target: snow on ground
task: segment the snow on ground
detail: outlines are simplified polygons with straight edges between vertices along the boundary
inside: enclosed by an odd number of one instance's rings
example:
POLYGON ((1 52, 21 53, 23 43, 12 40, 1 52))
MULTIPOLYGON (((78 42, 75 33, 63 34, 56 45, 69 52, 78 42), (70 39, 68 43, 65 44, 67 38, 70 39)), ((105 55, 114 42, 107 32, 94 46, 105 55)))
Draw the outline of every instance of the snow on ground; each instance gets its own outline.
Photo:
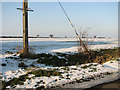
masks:
MULTIPOLYGON (((105 39, 107 38, 103 39, 93 38, 92 39, 88 39, 88 41, 93 42, 103 42, 107 41, 111 43, 107 44, 103 44, 99 45, 101 44, 93 45, 88 45, 88 48, 93 50, 102 49, 107 49, 111 48, 118 47, 118 39, 112 38, 114 39, 108 39, 110 38, 105 39)), ((60 49, 50 50, 50 52, 63 52, 61 53, 70 52, 78 52, 78 48, 80 47, 76 46, 74 47, 66 48, 60 49)), ((75 38, 74 40, 76 40, 75 38)))
MULTIPOLYGON (((30 43, 31 42, 36 41, 77 41, 77 38, 29 38, 30 43)), ((21 38, 0 38, 0 42, 21 42, 24 40, 21 38)), ((117 39, 115 38, 110 39, 108 38, 89 38, 88 41, 96 41, 94 42, 101 41, 112 41, 116 40, 117 42, 117 39)))
POLYGON ((6 66, 2 66, 2 71, 1 69, 0 73, 8 72, 6 71, 13 70, 17 70, 22 68, 18 67, 19 63, 24 62, 25 65, 29 66, 33 64, 34 64, 35 67, 50 67, 48 66, 47 66, 44 64, 37 63, 37 60, 39 59, 21 59, 17 56, 19 56, 19 54, 3 54, 5 55, 1 55, 0 58, 2 60, 1 64, 6 64, 6 66), (14 61, 14 59, 15 59, 15 60, 14 61))
POLYGON ((4 81, 8 81, 16 77, 16 78, 20 78, 18 77, 27 73, 28 72, 23 69, 19 69, 17 70, 10 70, 8 71, 3 74, 2 75, 2 80, 4 81))
MULTIPOLYGON (((62 88, 70 88, 68 87, 73 88, 81 88, 85 89, 93 87, 104 83, 108 83, 113 81, 118 80, 118 74, 117 73, 113 73, 115 74, 108 75, 103 78, 97 79, 98 80, 93 80, 81 83, 69 84, 64 85, 62 88), (111 79, 111 77, 112 77, 112 78, 111 79)), ((116 86, 116 88, 117 88, 117 87, 116 86)))
MULTIPOLYGON (((62 73, 62 77, 58 76, 53 76, 49 77, 43 76, 45 77, 38 77, 32 78, 34 75, 32 74, 28 76, 31 77, 31 79, 29 80, 27 79, 24 83, 24 85, 16 85, 16 88, 35 88, 39 86, 51 87, 54 86, 61 86, 61 88, 63 84, 65 84, 78 80, 92 78, 99 80, 98 79, 106 76, 105 74, 109 72, 110 73, 118 74, 118 63, 120 63, 120 61, 119 61, 113 60, 115 61, 110 61, 105 63, 102 65, 94 63, 80 65, 78 66, 71 66, 67 67, 69 69, 67 70, 63 69, 66 67, 57 67, 60 72, 64 72, 62 73), (89 66, 86 68, 82 68, 86 65, 89 66)), ((5 58, 8 57, 13 57, 17 59, 18 58, 18 54, 3 54, 5 55, 0 55, 0 62, 2 59, 2 63, 4 63, 8 65, 3 67, 2 67, 0 71, 0 75, 2 76, 2 80, 7 81, 11 80, 13 78, 18 77, 25 74, 29 71, 23 70, 25 69, 18 68, 18 64, 23 61, 24 61, 25 64, 29 66, 31 64, 36 62, 35 67, 39 67, 42 69, 55 68, 53 67, 43 65, 45 64, 40 64, 36 63, 37 60, 38 59, 30 60, 26 59, 22 60, 14 60, 14 62, 12 58, 5 58)), ((116 39, 94 39, 94 41, 115 41, 111 44, 97 45, 92 45, 91 44, 90 49, 94 49, 94 50, 103 48, 111 48, 118 47, 118 44, 116 39)), ((47 39, 41 38, 32 38, 28 40, 31 41, 66 41, 76 41, 76 38, 66 38, 61 39, 57 38, 45 38, 47 39)), ((49 52, 77 52, 77 47, 72 47, 70 48, 66 48, 62 49, 52 50, 49 52)), ((22 42, 22 38, 16 38, 18 39, 12 38, 14 39, 10 38, 11 39, 2 38, 1 40, 0 38, 0 42, 22 42)), ((90 85, 92 83, 87 83, 87 85, 90 85)), ((84 88, 88 86, 83 86, 84 88)), ((90 38, 89 41, 92 41, 90 38)), ((7 87, 10 88, 10 86, 7 87)), ((82 83, 81 84, 82 86, 82 83)))
MULTIPOLYGON (((114 44, 109 44, 95 45, 88 45, 89 49, 93 50, 102 49, 106 49, 118 47, 118 44, 116 43, 114 44)), ((63 52, 61 53, 68 52, 78 52, 78 48, 80 47, 70 47, 72 48, 67 48, 61 49, 51 50, 51 52, 63 52)))
MULTIPOLYGON (((54 87, 58 86, 61 87, 65 84, 69 84, 68 83, 80 80, 87 80, 91 81, 92 80, 94 81, 99 79, 102 78, 107 77, 105 76, 109 73, 118 74, 118 64, 120 61, 117 61, 113 60, 115 61, 110 61, 105 63, 102 65, 96 63, 92 63, 86 64, 75 66, 67 66, 68 70, 63 67, 55 67, 57 68, 59 72, 63 72, 62 75, 62 77, 58 76, 52 76, 48 77, 44 76, 42 77, 38 77, 32 78, 33 76, 35 75, 29 75, 31 78, 31 79, 28 80, 28 78, 24 83, 24 85, 16 85, 16 88, 36 88, 42 86, 46 87, 44 88, 49 88, 54 86, 54 87), (89 67, 86 68, 82 68, 86 65, 89 67)), ((23 69, 20 69, 16 71, 10 71, 3 73, 2 78, 3 76, 2 80, 9 81, 11 79, 15 77, 20 77, 18 76, 23 75, 27 73, 28 72, 23 69)), ((91 83, 87 83, 87 85, 91 85, 91 83)), ((9 85, 8 88, 11 88, 9 85)), ((81 82, 81 83, 82 84, 84 81, 81 82)), ((87 87, 82 87, 85 88, 87 87)))
MULTIPOLYGON (((90 88, 100 84, 111 82, 116 80, 120 79, 120 77, 118 73, 119 73, 120 67, 118 64, 119 62, 120 64, 120 61, 111 61, 104 63, 102 68, 104 69, 102 70, 108 70, 106 71, 104 71, 100 72, 99 70, 99 73, 106 72, 107 72, 107 71, 113 73, 111 72, 115 72, 113 74, 104 76, 104 78, 98 78, 95 80, 93 80, 81 83, 69 84, 64 85, 62 88, 70 88, 68 87, 75 88, 85 88, 83 89, 88 88, 90 88)), ((97 70, 99 66, 99 69, 102 67, 99 65, 97 65, 97 70)))

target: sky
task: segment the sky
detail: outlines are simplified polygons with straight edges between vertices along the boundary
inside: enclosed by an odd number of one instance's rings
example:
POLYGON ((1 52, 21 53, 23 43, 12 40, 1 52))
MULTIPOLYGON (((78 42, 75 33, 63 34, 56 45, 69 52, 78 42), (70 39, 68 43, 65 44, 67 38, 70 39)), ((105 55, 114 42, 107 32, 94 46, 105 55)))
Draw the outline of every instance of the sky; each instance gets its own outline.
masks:
MULTIPOLYGON (((76 27, 78 32, 80 32, 80 30, 81 26, 83 31, 86 28, 90 27, 90 28, 87 32, 89 36, 94 36, 94 35, 98 36, 111 37, 115 37, 115 39, 118 35, 118 3, 116 2, 61 2, 65 10, 70 18, 72 22, 76 27)), ((48 36, 51 34, 52 34, 55 36, 62 36, 62 37, 66 36, 71 37, 75 37, 75 34, 72 28, 63 12, 58 3, 59 2, 29 2, 29 7, 35 11, 33 12, 29 12, 29 36, 35 36, 39 34, 41 37, 48 36)), ((2 2, 2 35, 14 35, 14 36, 18 35, 22 36, 22 11, 17 10, 16 8, 21 7, 22 7, 22 2, 2 2)))

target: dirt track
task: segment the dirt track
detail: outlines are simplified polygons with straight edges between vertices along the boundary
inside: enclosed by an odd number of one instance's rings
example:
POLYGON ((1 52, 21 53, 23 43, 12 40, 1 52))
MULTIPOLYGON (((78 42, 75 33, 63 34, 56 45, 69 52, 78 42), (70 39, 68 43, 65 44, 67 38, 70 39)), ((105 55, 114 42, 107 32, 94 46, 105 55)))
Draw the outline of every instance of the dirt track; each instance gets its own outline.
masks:
POLYGON ((109 83, 98 85, 89 89, 85 89, 88 90, 109 90, 107 89, 112 90, 120 90, 120 80, 116 80, 118 81, 114 81, 109 83))

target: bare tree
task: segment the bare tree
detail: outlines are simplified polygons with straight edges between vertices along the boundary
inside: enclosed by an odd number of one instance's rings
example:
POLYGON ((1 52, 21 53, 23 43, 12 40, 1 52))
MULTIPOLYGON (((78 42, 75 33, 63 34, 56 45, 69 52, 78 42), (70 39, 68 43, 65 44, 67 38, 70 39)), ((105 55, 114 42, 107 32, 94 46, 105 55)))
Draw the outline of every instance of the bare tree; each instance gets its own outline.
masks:
POLYGON ((67 36, 64 37, 67 38, 67 36))
MULTIPOLYGON (((82 40, 87 48, 89 49, 88 46, 88 30, 92 28, 88 27, 84 27, 86 28, 80 27, 79 30, 80 38, 81 36, 82 40)), ((80 42, 79 41, 78 39, 78 52, 84 52, 84 51, 80 42)))
POLYGON ((97 36, 94 36, 94 38, 97 38, 97 36))
POLYGON ((50 38, 54 38, 52 37, 55 35, 51 34, 49 36, 50 38))
POLYGON ((36 36, 39 37, 39 35, 36 36))

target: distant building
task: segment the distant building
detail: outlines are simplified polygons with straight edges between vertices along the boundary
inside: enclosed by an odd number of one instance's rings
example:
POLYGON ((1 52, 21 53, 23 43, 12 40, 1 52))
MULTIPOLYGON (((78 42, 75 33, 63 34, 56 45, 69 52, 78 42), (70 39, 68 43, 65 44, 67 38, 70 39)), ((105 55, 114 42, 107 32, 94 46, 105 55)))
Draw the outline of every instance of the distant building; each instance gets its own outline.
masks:
POLYGON ((100 38, 106 38, 104 37, 97 37, 100 38))

